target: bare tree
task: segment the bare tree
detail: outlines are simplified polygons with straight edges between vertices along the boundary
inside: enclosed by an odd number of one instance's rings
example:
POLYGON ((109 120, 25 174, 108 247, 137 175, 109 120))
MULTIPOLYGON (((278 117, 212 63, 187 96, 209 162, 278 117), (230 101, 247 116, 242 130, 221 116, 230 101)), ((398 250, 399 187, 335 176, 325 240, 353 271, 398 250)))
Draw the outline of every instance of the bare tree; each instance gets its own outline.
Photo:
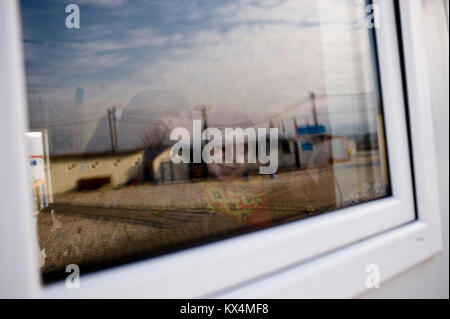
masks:
POLYGON ((167 126, 161 124, 156 126, 147 128, 141 135, 140 138, 139 148, 144 148, 144 175, 146 180, 154 181, 153 163, 155 158, 164 151, 165 148, 169 130, 167 126))

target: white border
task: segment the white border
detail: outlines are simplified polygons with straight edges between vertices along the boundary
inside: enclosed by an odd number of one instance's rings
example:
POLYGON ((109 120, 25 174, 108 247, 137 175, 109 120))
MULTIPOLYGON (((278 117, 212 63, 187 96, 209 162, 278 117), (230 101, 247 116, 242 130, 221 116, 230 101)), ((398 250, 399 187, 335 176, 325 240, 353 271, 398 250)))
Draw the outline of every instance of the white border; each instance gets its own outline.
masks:
POLYGON ((278 275, 237 289, 215 295, 221 298, 246 298, 250 296, 254 298, 346 298, 355 297, 370 289, 364 284, 368 275, 366 265, 375 264, 379 266, 382 283, 388 280, 436 254, 442 250, 442 234, 438 190, 438 186, 433 130, 432 108, 430 95, 423 28, 421 0, 400 0, 401 26, 406 74, 414 165, 415 183, 418 219, 411 223, 323 257, 297 266, 278 275))
MULTIPOLYGON (((395 35, 383 27, 377 35, 386 121, 386 128, 392 184, 394 196, 309 219, 284 225, 192 249, 99 272, 94 274, 82 276, 80 289, 67 289, 63 282, 40 288, 37 270, 37 252, 34 246, 31 213, 31 206, 14 207, 20 211, 14 218, 3 218, 8 213, 2 205, 2 220, 7 219, 10 230, 2 241, 9 244, 0 246, 0 253, 4 258, 7 251, 15 251, 8 256, 11 263, 27 258, 22 267, 28 281, 17 278, 18 273, 11 270, 9 282, 2 270, 0 281, 8 283, 2 286, 1 292, 6 292, 5 287, 23 287, 22 296, 61 297, 188 297, 213 296, 222 291, 280 270, 307 262, 297 269, 310 284, 301 287, 306 294, 313 283, 317 287, 325 284, 325 279, 333 273, 341 276, 340 281, 353 270, 360 269, 356 258, 381 256, 377 262, 384 270, 383 280, 440 250, 441 244, 437 200, 432 201, 437 195, 434 163, 415 161, 416 180, 418 184, 419 220, 406 226, 400 226, 413 219, 412 195, 404 108, 401 86, 400 67, 395 35), (398 228, 328 255, 332 250, 350 245, 356 241, 399 226, 398 228), (308 272, 308 264, 323 270, 315 275, 308 272), (26 226, 27 232, 16 232, 26 226), (395 261, 392 256, 403 256, 395 261)), ((2 82, 21 74, 20 40, 15 2, 7 0, 0 3, 0 19, 8 28, 0 28, 0 42, 14 43, 14 46, 6 45, 7 56, 0 60, 0 69, 6 68, 2 82)), ((11 124, 4 129, 0 139, 23 134, 25 114, 23 78, 13 83, 13 89, 1 93, 7 97, 8 104, 0 109, 0 118, 11 118, 11 124)), ((9 155, 16 164, 8 171, 12 179, 20 179, 20 187, 2 190, 0 199, 15 200, 23 204, 23 193, 28 189, 25 176, 26 162, 20 159, 24 152, 21 146, 9 155)), ((359 292, 364 282, 353 279, 348 289, 329 281, 337 296, 348 296, 359 292)), ((379 3, 384 21, 389 25, 393 25, 393 10, 391 2, 384 1, 379 3)), ((426 130, 421 130, 413 134, 414 156, 420 157, 417 153, 426 137, 418 137, 426 130)), ((403 11, 414 11, 419 4, 414 0, 410 5, 402 2, 403 11)), ((429 122, 431 114, 420 114, 421 126, 429 122)), ((408 75, 408 82, 427 79, 408 75)), ((430 105, 425 94, 420 99, 422 105, 430 105)), ((408 58, 414 67, 420 57, 420 53, 414 59, 408 58)), ((250 289, 248 296, 257 296, 257 291, 250 289)), ((411 49, 417 51, 417 44, 412 40, 411 49)), ((317 296, 324 296, 324 291, 317 290, 317 296)), ((407 43, 408 34, 407 30, 404 38, 407 43)), ((423 108, 431 113, 431 107, 423 108)), ((415 117, 411 111, 413 126, 415 117)), ((2 234, 4 225, 0 224, 2 234)))
POLYGON ((0 298, 27 297, 35 297, 40 295, 40 289, 36 235, 36 226, 33 219, 33 214, 30 183, 31 179, 28 175, 28 158, 25 145, 26 111, 26 107, 21 35, 17 14, 16 1, 0 1, 0 138, 1 153, 0 160, 0 285, 0 298))

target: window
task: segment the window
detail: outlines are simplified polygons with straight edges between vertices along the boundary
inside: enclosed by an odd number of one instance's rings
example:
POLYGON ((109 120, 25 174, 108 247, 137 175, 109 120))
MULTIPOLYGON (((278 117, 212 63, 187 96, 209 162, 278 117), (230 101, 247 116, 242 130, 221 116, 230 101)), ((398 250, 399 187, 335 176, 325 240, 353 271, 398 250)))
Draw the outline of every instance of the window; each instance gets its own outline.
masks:
POLYGON ((152 11, 110 6, 80 4, 81 28, 65 29, 65 1, 21 2, 18 20, 13 1, 0 2, 0 40, 6 44, 0 60, 1 80, 0 92, 6 107, 1 108, 0 142, 10 155, 2 158, 1 177, 10 183, 0 191, 2 202, 0 251, 10 257, 0 276, 12 294, 35 296, 122 296, 184 297, 209 296, 289 268, 299 269, 301 275, 287 278, 309 295, 317 293, 317 278, 330 278, 329 293, 348 286, 337 295, 346 297, 366 288, 359 277, 368 261, 383 266, 383 281, 432 255, 441 248, 435 193, 433 151, 427 144, 431 125, 425 67, 421 60, 420 3, 404 1, 398 7, 405 58, 400 59, 394 5, 388 1, 374 1, 381 15, 381 28, 374 30, 358 26, 367 6, 363 1, 265 1, 255 8, 252 2, 196 2, 180 7, 169 1, 151 1, 152 11), (242 199, 274 194, 270 186, 281 185, 278 198, 267 200, 270 214, 253 225, 220 211, 220 207, 197 206, 198 210, 187 210, 194 199, 187 195, 202 184, 209 191, 213 184, 226 192, 239 189, 242 199), (219 149, 227 150, 227 140, 193 140, 171 153, 192 162, 177 164, 170 155, 176 140, 167 141, 167 133, 178 127, 194 134, 194 124, 201 128, 233 129, 240 128, 266 128, 266 136, 241 139, 223 176, 206 161, 219 149), (34 250, 40 251, 44 281, 62 278, 62 264, 68 261, 81 265, 81 273, 104 268, 109 269, 84 277, 81 290, 67 290, 63 282, 39 288, 34 250), (405 63, 417 198, 417 219, 415 215, 401 67, 405 63), (271 162, 265 157, 255 163, 234 163, 262 149, 277 155, 277 170, 271 174, 258 173, 271 162), (33 217, 31 203, 24 195, 31 187, 25 173, 32 170, 41 200, 33 217), (131 197, 141 188, 158 192, 152 198, 167 206, 138 209, 148 197, 131 197), (24 40, 28 105, 23 99, 19 38, 24 40), (123 36, 127 31, 142 29, 139 16, 162 13, 146 21, 144 38, 123 36), (26 159, 23 139, 24 109, 28 108, 27 154, 43 160, 26 159), (42 245, 45 235, 49 244, 62 235, 60 255, 42 245), (172 101, 149 117, 142 114, 158 101, 172 101), (281 183, 284 175, 296 178, 304 173, 310 183, 281 183), (320 198, 308 197, 292 188, 300 185, 310 192, 325 190, 320 198), (171 210, 165 198, 178 198, 184 210, 171 210), (143 131, 137 144, 134 131, 144 121, 153 128, 143 131), (135 23, 127 28, 123 18, 134 11, 135 23), (208 145, 212 148, 197 163, 192 159, 208 145), (143 93, 145 103, 131 102, 137 93, 143 93), (32 236, 36 230, 41 238, 39 250, 32 236), (142 261, 115 268, 109 267, 138 259, 142 261), (277 152, 270 152, 272 140, 278 140, 277 152), (103 27, 84 30, 101 20, 103 27), (108 227, 127 229, 119 232, 108 233, 108 227), (260 192, 247 186, 259 181, 260 192), (163 221, 170 220, 171 229, 162 229, 163 221), (341 277, 340 270, 346 268, 352 275, 341 277), (117 205, 128 199, 135 207, 117 205), (426 147, 432 159, 420 155, 426 147), (187 107, 179 112, 180 101, 187 102, 187 107), (294 91, 299 95, 294 104, 290 98, 294 91), (317 64, 305 64, 306 59, 318 60, 317 64), (208 32, 193 36, 200 27, 208 32), (23 36, 19 34, 18 21, 22 22, 23 36), (76 221, 87 221, 80 230, 76 221), (93 249, 76 255, 85 246, 93 249), (270 128, 279 130, 271 139, 270 128), (290 37, 301 41, 287 41, 287 29, 290 37), (71 255, 65 262, 57 256, 71 255), (101 46, 88 46, 90 39, 101 46), (297 5, 297 11, 283 9, 297 5), (176 89, 177 97, 166 92, 176 89), (296 73, 304 65, 302 77, 296 73), (341 174, 344 168, 354 174, 341 174), (56 192, 68 186, 70 191, 56 192))
POLYGON ((81 27, 70 29, 61 23, 66 3, 51 1, 36 2, 24 0, 21 4, 27 79, 29 125, 31 130, 47 130, 49 139, 34 142, 48 145, 48 167, 41 166, 43 177, 35 181, 35 201, 38 208, 37 223, 44 282, 66 277, 65 269, 68 264, 77 264, 86 272, 135 260, 163 254, 388 197, 392 194, 384 131, 385 127, 374 33, 367 25, 366 1, 269 1, 258 3, 250 1, 153 1, 141 3, 109 5, 90 3, 80 6, 81 27), (171 136, 180 129, 189 134, 187 142, 171 136), (196 134, 213 129, 215 137, 196 134), (171 155, 176 146, 183 143, 176 153, 181 162, 171 155), (268 173, 262 173, 264 167, 273 169, 268 173))

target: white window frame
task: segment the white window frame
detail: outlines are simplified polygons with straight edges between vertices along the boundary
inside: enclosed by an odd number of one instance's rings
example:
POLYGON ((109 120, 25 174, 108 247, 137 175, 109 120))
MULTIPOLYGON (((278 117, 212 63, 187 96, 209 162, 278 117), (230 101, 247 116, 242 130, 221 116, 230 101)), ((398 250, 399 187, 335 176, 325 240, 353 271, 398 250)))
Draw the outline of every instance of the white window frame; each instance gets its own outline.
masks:
POLYGON ((20 24, 17 3, 13 0, 0 1, 0 44, 6 43, 0 51, 0 144, 4 153, 0 160, 0 208, 0 253, 1 257, 0 296, 41 297, 47 298, 108 297, 192 298, 197 297, 280 297, 285 293, 292 297, 352 297, 367 289, 365 282, 367 264, 377 264, 380 268, 382 282, 441 250, 442 246, 433 142, 432 119, 420 15, 420 0, 401 0, 402 36, 404 46, 411 135, 413 165, 417 206, 415 210, 408 141, 407 124, 402 83, 401 62, 396 34, 392 31, 395 24, 394 2, 383 0, 374 1, 381 9, 381 28, 376 32, 388 151, 388 158, 393 196, 373 201, 327 214, 278 226, 206 245, 85 275, 81 269, 81 288, 67 289, 64 281, 44 286, 40 281, 35 221, 32 213, 31 196, 25 196, 29 190, 24 136, 27 113, 20 24), (427 157, 420 155, 426 149, 427 157))

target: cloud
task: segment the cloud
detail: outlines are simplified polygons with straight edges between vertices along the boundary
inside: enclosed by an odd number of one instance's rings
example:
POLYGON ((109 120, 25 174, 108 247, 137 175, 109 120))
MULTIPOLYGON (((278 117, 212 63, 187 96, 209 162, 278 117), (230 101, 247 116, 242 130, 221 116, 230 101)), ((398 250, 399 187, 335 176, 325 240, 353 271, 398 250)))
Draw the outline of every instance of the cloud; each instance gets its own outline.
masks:
MULTIPOLYGON (((115 7, 120 6, 126 3, 128 1, 126 0, 77 0, 75 4, 81 5, 85 4, 98 6, 109 7, 115 7)), ((72 0, 53 0, 51 1, 65 3, 69 4, 75 2, 72 0)))
MULTIPOLYGON (((370 48, 366 29, 354 30, 351 22, 359 16, 348 1, 329 0, 313 1, 284 1, 272 0, 267 2, 244 1, 216 2, 208 7, 202 7, 203 2, 188 1, 186 7, 176 6, 174 2, 158 1, 155 7, 141 6, 142 2, 131 7, 141 15, 120 18, 111 22, 101 20, 80 30, 85 33, 70 33, 70 41, 56 41, 30 42, 26 45, 34 50, 28 56, 41 63, 28 78, 33 91, 30 97, 36 103, 40 95, 45 96, 44 103, 56 107, 73 105, 73 91, 82 85, 85 93, 83 105, 92 112, 117 103, 127 104, 130 98, 142 89, 169 89, 178 93, 191 105, 210 104, 217 108, 244 110, 254 119, 266 120, 269 116, 301 101, 313 90, 319 94, 350 92, 373 89, 370 48), (99 32, 97 37, 89 28, 99 32), (146 19, 145 14, 155 14, 146 19)), ((363 103, 343 99, 337 100, 317 100, 319 112, 328 107, 328 112, 345 113, 350 106, 357 108, 363 103)), ((286 118, 296 115, 305 122, 311 114, 310 102, 292 108, 284 114, 286 118)), ((341 128, 355 120, 351 114, 334 116, 333 122, 341 128)), ((106 1, 111 8, 124 2, 106 1)), ((122 11, 122 7, 108 11, 122 11)))

